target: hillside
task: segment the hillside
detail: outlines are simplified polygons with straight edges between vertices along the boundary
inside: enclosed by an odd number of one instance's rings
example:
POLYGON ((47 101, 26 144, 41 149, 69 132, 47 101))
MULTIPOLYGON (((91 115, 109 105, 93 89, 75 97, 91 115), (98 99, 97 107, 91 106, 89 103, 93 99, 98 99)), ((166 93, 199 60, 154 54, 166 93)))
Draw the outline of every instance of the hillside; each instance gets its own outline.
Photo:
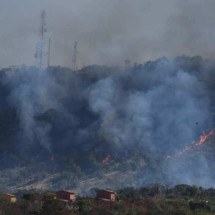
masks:
POLYGON ((171 185, 182 183, 195 184, 207 187, 213 186, 215 179, 214 170, 214 135, 210 136, 201 146, 192 147, 205 132, 209 132, 215 128, 214 80, 215 62, 197 56, 193 57, 182 56, 171 60, 164 58, 142 64, 138 64, 126 69, 95 65, 86 67, 75 72, 67 68, 59 67, 51 67, 46 71, 38 71, 35 67, 28 68, 24 67, 16 70, 0 70, 0 148, 1 190, 10 189, 43 188, 61 189, 59 188, 77 189, 87 192, 88 186, 110 187, 139 186, 159 182, 171 185), (186 151, 183 155, 177 156, 182 151, 186 151), (167 159, 169 155, 172 159, 167 159))

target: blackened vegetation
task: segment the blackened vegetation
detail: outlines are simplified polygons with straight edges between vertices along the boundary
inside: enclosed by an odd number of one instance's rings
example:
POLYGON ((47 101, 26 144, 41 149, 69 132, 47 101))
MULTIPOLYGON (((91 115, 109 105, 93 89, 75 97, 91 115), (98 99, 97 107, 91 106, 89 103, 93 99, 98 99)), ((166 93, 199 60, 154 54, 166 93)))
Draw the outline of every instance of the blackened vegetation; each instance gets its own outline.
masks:
MULTIPOLYGON (((205 60, 198 56, 194 57, 181 56, 173 60, 163 58, 143 64, 136 64, 131 68, 125 70, 119 68, 93 65, 76 72, 60 67, 51 67, 46 71, 39 71, 35 68, 21 68, 16 71, 1 70, 0 83, 0 169, 20 168, 23 176, 23 167, 33 174, 38 173, 29 183, 40 180, 45 177, 47 173, 63 173, 63 186, 74 187, 79 177, 101 175, 107 170, 136 170, 140 172, 139 177, 134 184, 139 185, 159 181, 171 184, 180 183, 194 183, 206 186, 210 186, 214 181, 213 143, 210 144, 210 156, 197 150, 188 161, 183 159, 174 159, 166 161, 166 156, 175 153, 199 138, 200 134, 214 128, 215 116, 215 74, 215 62, 211 60, 205 60), (107 157, 111 159, 104 165, 102 161, 107 157)), ((59 181, 55 178, 53 183, 57 186, 59 181)), ((21 176, 17 173, 17 180, 21 176)))

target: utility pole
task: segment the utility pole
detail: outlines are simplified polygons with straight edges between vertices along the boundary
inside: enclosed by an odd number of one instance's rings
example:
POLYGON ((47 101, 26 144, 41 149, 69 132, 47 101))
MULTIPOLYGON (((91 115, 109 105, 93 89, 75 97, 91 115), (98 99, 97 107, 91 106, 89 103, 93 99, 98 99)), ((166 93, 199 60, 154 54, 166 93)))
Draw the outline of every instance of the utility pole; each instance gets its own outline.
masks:
POLYGON ((51 49, 51 37, 49 37, 48 47, 48 51, 47 55, 48 55, 47 63, 48 69, 50 65, 50 61, 51 49))
POLYGON ((73 70, 76 71, 77 69, 77 62, 78 48, 78 43, 76 40, 74 44, 73 57, 72 61, 73 65, 73 70))

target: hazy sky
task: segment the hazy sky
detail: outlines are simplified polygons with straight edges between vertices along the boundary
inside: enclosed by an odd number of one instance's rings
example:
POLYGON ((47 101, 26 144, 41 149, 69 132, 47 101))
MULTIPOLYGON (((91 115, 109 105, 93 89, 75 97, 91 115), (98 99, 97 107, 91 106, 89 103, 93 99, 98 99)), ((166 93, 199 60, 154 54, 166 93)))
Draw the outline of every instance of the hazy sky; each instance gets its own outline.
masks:
POLYGON ((125 59, 129 59, 133 62, 141 63, 147 60, 162 57, 162 56, 171 57, 184 54, 191 55, 202 55, 206 57, 215 57, 215 1, 213 0, 0 0, 0 67, 25 64, 30 65, 34 64, 34 56, 35 46, 38 40, 38 36, 40 20, 40 13, 43 8, 47 11, 47 20, 48 30, 52 39, 52 43, 51 64, 71 67, 72 61, 74 40, 78 40, 78 62, 79 66, 97 63, 98 64, 123 64, 125 59))

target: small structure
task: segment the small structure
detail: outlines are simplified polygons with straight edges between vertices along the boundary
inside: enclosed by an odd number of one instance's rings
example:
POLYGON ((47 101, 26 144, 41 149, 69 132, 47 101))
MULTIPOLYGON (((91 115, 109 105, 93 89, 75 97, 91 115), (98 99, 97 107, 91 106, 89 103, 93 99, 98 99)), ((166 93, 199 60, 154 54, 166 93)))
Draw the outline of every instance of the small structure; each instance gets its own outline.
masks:
POLYGON ((116 193, 114 191, 108 190, 98 190, 97 193, 97 199, 104 200, 115 201, 116 199, 116 193))
POLYGON ((17 199, 15 195, 9 194, 3 194, 2 196, 2 200, 3 199, 9 202, 14 203, 18 200, 17 199))
POLYGON ((62 191, 58 191, 56 194, 57 199, 63 200, 66 201, 75 201, 76 199, 75 193, 73 192, 61 190, 62 191))

